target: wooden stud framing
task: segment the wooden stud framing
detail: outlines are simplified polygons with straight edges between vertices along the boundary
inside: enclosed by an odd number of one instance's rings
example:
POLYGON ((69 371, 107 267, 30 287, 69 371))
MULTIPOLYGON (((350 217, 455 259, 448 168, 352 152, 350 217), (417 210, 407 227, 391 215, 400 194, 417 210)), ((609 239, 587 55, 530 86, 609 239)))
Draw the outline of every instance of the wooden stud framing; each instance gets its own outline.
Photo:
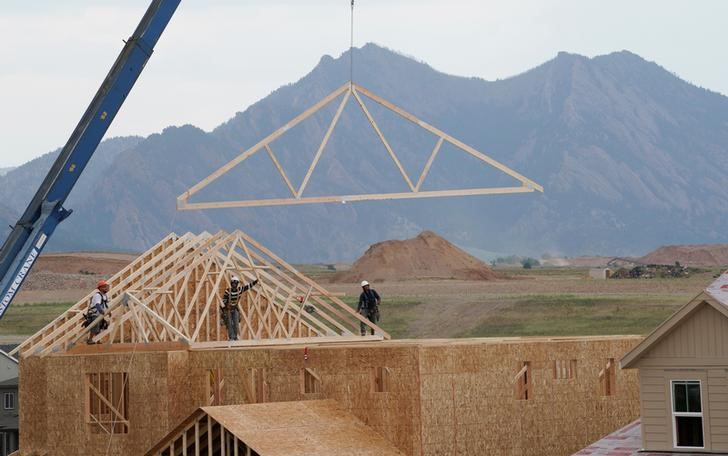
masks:
POLYGON ((599 377, 601 396, 612 396, 616 394, 616 366, 614 358, 610 358, 606 360, 605 367, 599 371, 599 377))
MULTIPOLYGON (((360 322, 367 324, 381 338, 390 338, 378 326, 364 319, 338 298, 302 274, 243 232, 237 231, 231 233, 170 235, 109 280, 111 284, 107 329, 93 339, 106 344, 164 342, 177 341, 192 345, 202 343, 227 346, 227 332, 221 325, 220 303, 231 272, 235 272, 245 283, 259 280, 259 285, 248 291, 240 303, 240 324, 238 331, 241 341, 275 341, 337 336, 346 338, 358 333, 360 322)), ((88 296, 14 350, 22 357, 37 354, 41 356, 68 349, 78 343, 85 343, 89 328, 83 328, 81 315, 88 307, 88 296)))
POLYGON ((186 191, 177 198, 177 210, 185 210, 306 204, 401 199, 414 199, 438 197, 484 195, 532 192, 536 191, 543 192, 543 187, 533 181, 474 148, 432 126, 359 85, 350 82, 336 90, 264 139, 232 160, 186 191), (405 192, 343 195, 308 197, 303 196, 305 190, 336 126, 345 107, 352 95, 393 161, 409 190, 405 192), (229 201, 205 202, 189 202, 192 196, 260 150, 265 150, 291 193, 293 197, 229 201), (420 190, 427 177, 444 142, 448 143, 518 181, 521 185, 510 187, 484 188, 425 191, 420 190), (296 191, 271 148, 271 143, 278 139, 288 130, 322 109, 342 95, 342 99, 325 134, 308 168, 300 187, 296 191), (363 96, 439 138, 423 170, 415 184, 406 172, 397 155, 380 129, 365 103, 363 96))
POLYGON ((516 386, 516 400, 528 400, 533 398, 533 390, 532 386, 533 382, 531 364, 530 362, 523 362, 521 368, 514 378, 514 382, 516 386))

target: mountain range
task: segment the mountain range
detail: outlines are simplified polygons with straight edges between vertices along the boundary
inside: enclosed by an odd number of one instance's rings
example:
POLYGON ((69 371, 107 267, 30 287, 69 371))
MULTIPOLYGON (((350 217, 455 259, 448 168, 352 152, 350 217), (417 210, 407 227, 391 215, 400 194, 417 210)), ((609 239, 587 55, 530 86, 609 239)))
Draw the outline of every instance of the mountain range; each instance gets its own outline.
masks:
MULTIPOLYGON (((401 201, 176 212, 176 196, 349 80, 349 52, 335 58, 325 55, 309 74, 267 96, 208 133, 190 125, 169 128, 148 137, 112 138, 102 143, 66 204, 75 211, 52 239, 49 248, 56 250, 143 250, 171 231, 178 232, 240 228, 293 262, 349 261, 380 240, 408 238, 423 230, 433 230, 467 250, 539 255, 543 253, 629 255, 642 254, 662 244, 728 242, 722 219, 728 214, 728 97, 687 83, 665 69, 626 50, 592 58, 564 53, 537 67, 507 79, 493 81, 449 75, 413 59, 373 44, 354 49, 355 82, 543 185, 544 193, 401 201)), ((402 179, 361 112, 350 102, 312 178, 306 194, 404 191, 402 179)), ((285 196, 285 186, 265 154, 260 152, 192 198, 200 201, 285 196)), ((338 103, 334 103, 287 133, 272 146, 294 184, 300 183, 338 103)), ((443 147, 427 180, 426 189, 511 185, 513 181, 452 148, 443 147)), ((437 139, 371 102, 367 105, 410 175, 418 175, 437 139)), ((21 213, 59 151, 45 155, 0 176, 0 222, 4 228, 21 213)))

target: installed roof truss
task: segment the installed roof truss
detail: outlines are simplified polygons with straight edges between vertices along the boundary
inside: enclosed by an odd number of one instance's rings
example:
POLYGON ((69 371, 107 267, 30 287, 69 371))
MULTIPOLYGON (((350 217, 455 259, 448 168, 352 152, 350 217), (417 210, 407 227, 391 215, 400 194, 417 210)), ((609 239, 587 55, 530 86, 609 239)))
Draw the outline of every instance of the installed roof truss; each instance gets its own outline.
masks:
MULTIPOLYGON (((247 283, 258 280, 259 284, 246 293, 240 304, 241 312, 238 333, 240 339, 247 341, 309 340, 325 337, 333 338, 350 337, 359 334, 361 323, 375 331, 379 338, 390 337, 377 326, 357 313, 342 301, 288 264, 243 232, 237 231, 231 233, 170 235, 110 279, 108 329, 95 337, 94 341, 107 344, 163 342, 182 342, 203 347, 210 347, 227 340, 227 329, 222 325, 220 306, 225 288, 229 286, 229 277, 234 274, 247 283)), ((23 357, 33 354, 45 355, 57 351, 64 351, 79 343, 86 343, 89 329, 82 327, 84 313, 88 306, 90 294, 14 350, 23 357)))

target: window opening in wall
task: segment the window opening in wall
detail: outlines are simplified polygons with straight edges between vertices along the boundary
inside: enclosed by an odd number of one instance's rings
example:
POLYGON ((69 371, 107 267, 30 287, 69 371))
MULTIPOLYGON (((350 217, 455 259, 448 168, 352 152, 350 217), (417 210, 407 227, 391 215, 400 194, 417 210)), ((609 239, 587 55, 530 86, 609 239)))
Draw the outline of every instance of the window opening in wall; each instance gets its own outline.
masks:
POLYGON ((702 403, 701 394, 701 385, 700 381, 672 381, 672 406, 674 446, 682 448, 704 448, 702 403))
POLYGON ((604 396, 612 396, 616 394, 616 366, 614 358, 608 358, 605 365, 603 369, 600 370, 599 375, 601 394, 604 396))
POLYGON ((263 368, 250 368, 249 371, 250 386, 249 395, 250 400, 254 403, 262 403, 269 402, 269 391, 267 377, 267 369, 263 368))
POLYGON ((11 392, 12 393, 4 393, 4 409, 7 410, 11 410, 15 409, 15 394, 11 392))
POLYGON ((577 362, 576 358, 571 360, 555 360, 553 364, 553 371, 554 379, 572 379, 576 378, 576 370, 577 362))
POLYGON ((302 379, 302 392, 305 394, 313 394, 320 393, 321 391, 322 382, 320 376, 313 370, 308 368, 304 368, 301 373, 302 379))
POLYGON ((207 390, 208 405, 217 406, 224 405, 225 379, 224 380, 222 369, 208 369, 207 390))
POLYGON ((372 392, 383 393, 389 391, 389 378, 390 372, 389 368, 385 367, 371 367, 371 388, 372 392))
POLYGON ((532 377, 531 362, 523 362, 521 367, 514 379, 516 386, 516 399, 521 400, 527 400, 532 399, 533 395, 532 386, 532 377))
POLYGON ((129 433, 128 406, 129 402, 128 391, 128 373, 120 372, 106 372, 86 374, 86 422, 91 433, 124 434, 129 433))

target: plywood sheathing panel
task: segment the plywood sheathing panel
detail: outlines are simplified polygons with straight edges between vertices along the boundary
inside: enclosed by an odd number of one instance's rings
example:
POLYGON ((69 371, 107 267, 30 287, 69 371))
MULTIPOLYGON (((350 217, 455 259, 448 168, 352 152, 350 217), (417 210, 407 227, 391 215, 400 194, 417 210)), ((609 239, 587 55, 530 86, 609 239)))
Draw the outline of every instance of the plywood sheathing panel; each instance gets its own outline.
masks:
POLYGON ((22 448, 61 456, 65 454, 104 454, 108 441, 101 435, 87 435, 82 415, 84 390, 82 380, 83 373, 128 369, 130 381, 130 434, 114 437, 111 443, 112 454, 142 454, 200 406, 207 406, 205 384, 209 370, 220 369, 225 382, 225 404, 246 404, 256 401, 249 391, 249 369, 265 369, 268 398, 271 402, 332 399, 405 453, 412 455, 460 454, 567 455, 639 416, 637 375, 634 371, 617 371, 616 396, 600 397, 598 375, 606 358, 618 358, 641 339, 637 337, 592 337, 588 338, 536 338, 398 341, 260 347, 233 349, 142 351, 125 353, 71 354, 21 359, 22 448), (513 379, 523 361, 532 363, 534 396, 527 401, 515 400, 513 379), (577 370, 575 379, 553 379, 553 360, 577 359, 577 370), (310 368, 322 381, 320 394, 302 394, 300 370, 310 368), (371 391, 371 376, 373 367, 389 367, 389 391, 381 393, 371 391), (26 406, 25 397, 35 406, 26 406))
POLYGON ((603 398, 599 391, 598 373, 605 359, 624 353, 638 342, 639 338, 627 338, 623 340, 535 342, 427 347, 421 348, 422 434, 424 454, 516 454, 520 455, 571 454, 613 429, 625 424, 639 415, 637 376, 630 372, 618 371, 617 376, 618 395, 603 398), (530 361, 532 368, 533 396, 528 400, 515 400, 513 379, 524 361, 530 361), (574 379, 553 379, 553 361, 577 359, 577 373, 574 379))
POLYGON ((315 455, 319 456, 358 455, 402 455, 390 442, 373 432, 333 400, 299 401, 238 406, 204 407, 203 410, 224 427, 262 456, 315 455))

